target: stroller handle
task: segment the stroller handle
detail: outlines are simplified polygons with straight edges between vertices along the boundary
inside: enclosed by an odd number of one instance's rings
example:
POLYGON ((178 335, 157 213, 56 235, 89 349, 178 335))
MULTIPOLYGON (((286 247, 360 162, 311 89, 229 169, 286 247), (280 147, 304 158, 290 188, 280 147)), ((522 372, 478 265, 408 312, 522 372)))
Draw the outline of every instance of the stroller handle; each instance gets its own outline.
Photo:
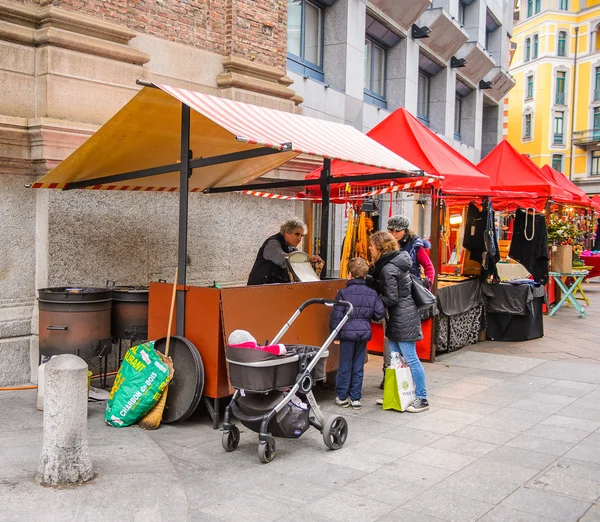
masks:
POLYGON ((353 310, 353 306, 350 302, 344 301, 339 301, 321 298, 312 298, 302 303, 292 316, 286 323, 271 342, 273 344, 277 344, 283 336, 306 307, 315 304, 321 304, 332 308, 335 305, 340 305, 346 308, 344 316, 338 327, 327 340, 321 349, 327 348, 336 336, 339 331, 349 318, 353 310))
POLYGON ((333 307, 335 305, 340 305, 345 307, 349 311, 346 313, 352 313, 353 306, 350 302, 346 301, 339 301, 322 298, 313 298, 304 302, 299 306, 298 311, 301 312, 307 307, 314 304, 322 304, 329 307, 333 307))

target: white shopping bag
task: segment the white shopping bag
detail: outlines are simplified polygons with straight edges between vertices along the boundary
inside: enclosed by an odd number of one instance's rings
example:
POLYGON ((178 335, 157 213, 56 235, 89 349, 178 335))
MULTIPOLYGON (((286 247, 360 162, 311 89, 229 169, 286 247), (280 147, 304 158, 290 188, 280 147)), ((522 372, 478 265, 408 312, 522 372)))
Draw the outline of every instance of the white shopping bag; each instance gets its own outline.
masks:
POLYGON ((398 411, 405 411, 416 399, 416 388, 410 367, 401 359, 400 366, 386 368, 385 375, 383 406, 384 410, 392 409, 398 411))

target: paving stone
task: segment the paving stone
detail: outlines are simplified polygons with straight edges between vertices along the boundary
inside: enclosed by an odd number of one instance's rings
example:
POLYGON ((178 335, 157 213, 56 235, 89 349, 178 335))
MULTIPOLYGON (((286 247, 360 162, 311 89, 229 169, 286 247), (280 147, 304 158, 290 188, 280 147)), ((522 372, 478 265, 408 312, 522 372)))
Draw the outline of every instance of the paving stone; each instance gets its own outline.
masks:
POLYGON ((600 504, 593 504, 590 508, 581 518, 579 522, 600 522, 600 504))
POLYGON ((571 417, 588 420, 600 421, 600 409, 591 408, 588 403, 588 399, 584 398, 575 402, 556 412, 562 416, 571 417))
POLYGON ((505 394, 501 394, 496 390, 488 389, 473 395, 469 396, 468 400, 473 402, 493 405, 501 407, 505 407, 523 398, 523 394, 521 393, 505 391, 505 394))
POLYGON ((487 385, 475 384, 467 382, 455 382, 444 386, 436 387, 435 391, 436 395, 454 399, 463 399, 485 390, 490 387, 487 385))
POLYGON ((504 506, 498 506, 489 512, 479 520, 482 522, 549 522, 551 519, 546 518, 528 513, 521 512, 503 507, 504 506))
POLYGON ((450 435, 430 444, 430 447, 476 457, 480 457, 498 448, 498 445, 474 440, 469 440, 451 435, 450 435))
POLYGON ((311 513, 324 516, 329 519, 341 522, 347 522, 348 520, 369 522, 376 520, 395 509, 395 506, 379 501, 372 500, 358 495, 349 495, 347 491, 337 491, 305 506, 304 510, 311 513))
POLYGON ((485 354, 474 352, 464 352, 458 353, 448 363, 454 366, 460 366, 470 368, 501 371, 507 373, 520 374, 526 371, 531 370, 545 362, 542 360, 534 360, 521 357, 491 354, 485 354))
POLYGON ((505 463, 541 471, 556 460, 556 456, 546 453, 539 453, 534 451, 526 450, 514 447, 502 446, 484 456, 480 461, 489 461, 505 463))
POLYGON ((597 433, 593 433, 576 445, 568 452, 565 455, 566 458, 577 459, 586 462, 591 462, 600 464, 600 434, 597 433))
POLYGON ((493 508, 493 504, 480 501, 457 494, 438 485, 426 491, 411 501, 407 503, 404 507, 409 510, 415 511, 450 521, 464 522, 475 521, 493 508))
POLYGON ((527 482, 537 474, 538 470, 500 462, 479 460, 462 470, 443 480, 440 485, 452 492, 478 500, 495 504, 501 501, 527 482))
POLYGON ((382 517, 377 522, 396 522, 400 521, 413 522, 438 522, 444 519, 434 517, 413 511, 411 511, 403 507, 401 507, 382 517))
POLYGON ((542 390, 544 393, 562 395, 571 397, 580 398, 598 389, 598 385, 582 382, 563 380, 558 380, 553 384, 546 387, 542 390))
POLYGON ((355 446, 347 448, 343 448, 338 451, 329 451, 323 457, 323 461, 336 465, 340 465, 361 471, 372 472, 380 468, 387 463, 394 460, 399 457, 394 457, 377 452, 371 450, 368 445, 364 445, 355 446))
POLYGON ((559 380, 553 378, 541 377, 530 375, 518 375, 509 380, 512 382, 518 382, 527 384, 537 390, 550 385, 551 385, 559 380))
POLYGON ((554 492, 560 494, 584 500, 594 501, 600 497, 600 466, 566 459, 562 459, 531 482, 530 487, 546 491, 554 492))
POLYGON ((477 421, 481 419, 486 415, 480 414, 468 411, 463 411, 448 409, 444 409, 446 408, 435 411, 429 415, 428 414, 428 419, 444 420, 456 423, 470 424, 477 421))
POLYGON ((474 423, 473 426, 476 426, 518 433, 520 433, 534 426, 546 418, 548 414, 541 412, 533 412, 510 408, 504 408, 474 423))
POLYGON ((383 472, 380 470, 369 474, 347 485, 342 488, 350 495, 365 497, 377 501, 382 501, 387 504, 395 506, 400 506, 423 492, 428 486, 413 483, 402 480, 402 474, 397 478, 392 478, 389 472, 383 472), (382 488, 382 485, 390 482, 393 481, 393 487, 388 487, 382 488))
POLYGON ((600 367, 592 365, 572 362, 566 363, 555 361, 547 361, 525 372, 524 374, 543 377, 554 378, 561 380, 567 380, 587 383, 592 384, 600 384, 600 367))
POLYGON ((484 442, 495 444, 503 444, 517 436, 517 434, 513 432, 501 431, 494 429, 479 426, 471 425, 455 432, 454 432, 453 436, 484 442))
POLYGON ((429 465, 452 471, 457 471, 467 466, 476 460, 476 457, 452 452, 428 446, 420 449, 401 459, 429 465))
POLYGON ((528 435, 566 442, 578 443, 588 436, 590 433, 577 430, 566 429, 553 426, 539 424, 526 431, 528 435))
POLYGON ((437 440, 441 439, 444 435, 439 433, 435 433, 419 429, 414 429, 403 426, 384 433, 379 437, 385 440, 389 440, 421 446, 425 446, 437 440))
POLYGON ((430 487, 438 483, 454 473, 448 470, 420 463, 413 462, 403 459, 399 459, 381 468, 377 473, 393 477, 397 479, 424 487, 430 487))
POLYGON ((563 522, 576 522, 587 510, 591 505, 591 503, 563 496, 557 495, 551 492, 547 492, 524 488, 520 488, 500 504, 501 506, 518 511, 532 514, 563 522))
POLYGON ((575 442, 570 442, 539 437, 529 435, 528 433, 521 434, 505 443, 505 447, 513 447, 540 453, 544 453, 558 457, 564 454, 576 444, 575 442))
POLYGON ((274 521, 280 518, 289 512, 289 508, 285 503, 263 495, 254 495, 242 492, 241 493, 234 490, 228 496, 200 509, 200 513, 224 520, 239 520, 260 522, 265 521, 274 521))
POLYGON ((564 409, 564 405, 560 404, 556 404, 546 403, 540 401, 532 400, 531 398, 527 398, 516 401, 510 404, 510 408, 516 409, 520 409, 528 411, 539 412, 550 414, 556 413, 564 409))
POLYGON ((542 425, 549 425, 567 429, 571 429, 588 432, 590 433, 600 428, 600 422, 597 421, 580 419, 559 415, 552 415, 540 423, 542 425))
POLYGON ((412 414, 415 416, 415 420, 405 425, 406 428, 417 429, 424 431, 429 431, 434 433, 438 433, 443 435, 447 435, 457 431, 464 427, 467 423, 460 423, 443 420, 431 419, 428 417, 417 417, 421 414, 412 414))

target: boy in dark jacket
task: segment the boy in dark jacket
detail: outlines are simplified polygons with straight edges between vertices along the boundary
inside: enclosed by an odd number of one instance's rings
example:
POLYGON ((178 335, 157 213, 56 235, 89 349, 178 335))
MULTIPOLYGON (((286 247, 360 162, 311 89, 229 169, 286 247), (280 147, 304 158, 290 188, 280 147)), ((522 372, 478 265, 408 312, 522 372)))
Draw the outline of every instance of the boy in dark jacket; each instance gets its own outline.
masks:
MULTIPOLYGON (((363 380, 367 341, 371 340, 371 320, 379 320, 384 317, 385 309, 382 301, 375 290, 368 287, 365 279, 369 269, 367 262, 362 258, 353 258, 348 263, 349 279, 346 287, 338 292, 336 300, 348 301, 354 306, 353 314, 339 332, 340 346, 340 359, 336 382, 336 404, 342 407, 350 406, 357 410, 361 408, 362 384, 363 380)), ((345 311, 344 307, 335 305, 332 311, 330 319, 330 327, 333 331, 343 318, 345 311)))

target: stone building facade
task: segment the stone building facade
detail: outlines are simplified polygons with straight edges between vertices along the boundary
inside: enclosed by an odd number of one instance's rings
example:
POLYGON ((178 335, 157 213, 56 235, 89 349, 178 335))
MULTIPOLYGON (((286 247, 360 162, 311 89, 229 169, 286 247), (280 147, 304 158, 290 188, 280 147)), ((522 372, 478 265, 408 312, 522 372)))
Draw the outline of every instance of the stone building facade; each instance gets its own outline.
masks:
MULTIPOLYGON (((35 190, 23 188, 61 162, 135 95, 137 78, 349 124, 366 132, 397 107, 406 107, 474 162, 497 143, 502 133, 502 99, 513 83, 507 69, 513 7, 505 0, 83 0, 0 0, 0 385, 29 382, 38 362, 36 288, 71 285, 104 286, 108 280, 121 284, 139 285, 160 279, 172 280, 176 259, 178 197, 174 194, 35 190)), ((288 216, 308 217, 307 208, 294 201, 267 201, 245 196, 191 194, 190 202, 188 280, 193 284, 245 282, 259 244, 288 216)), ((299 160, 270 176, 297 178, 317 166, 309 160, 299 160)), ((343 212, 338 208, 335 230, 342 237, 343 212)))

